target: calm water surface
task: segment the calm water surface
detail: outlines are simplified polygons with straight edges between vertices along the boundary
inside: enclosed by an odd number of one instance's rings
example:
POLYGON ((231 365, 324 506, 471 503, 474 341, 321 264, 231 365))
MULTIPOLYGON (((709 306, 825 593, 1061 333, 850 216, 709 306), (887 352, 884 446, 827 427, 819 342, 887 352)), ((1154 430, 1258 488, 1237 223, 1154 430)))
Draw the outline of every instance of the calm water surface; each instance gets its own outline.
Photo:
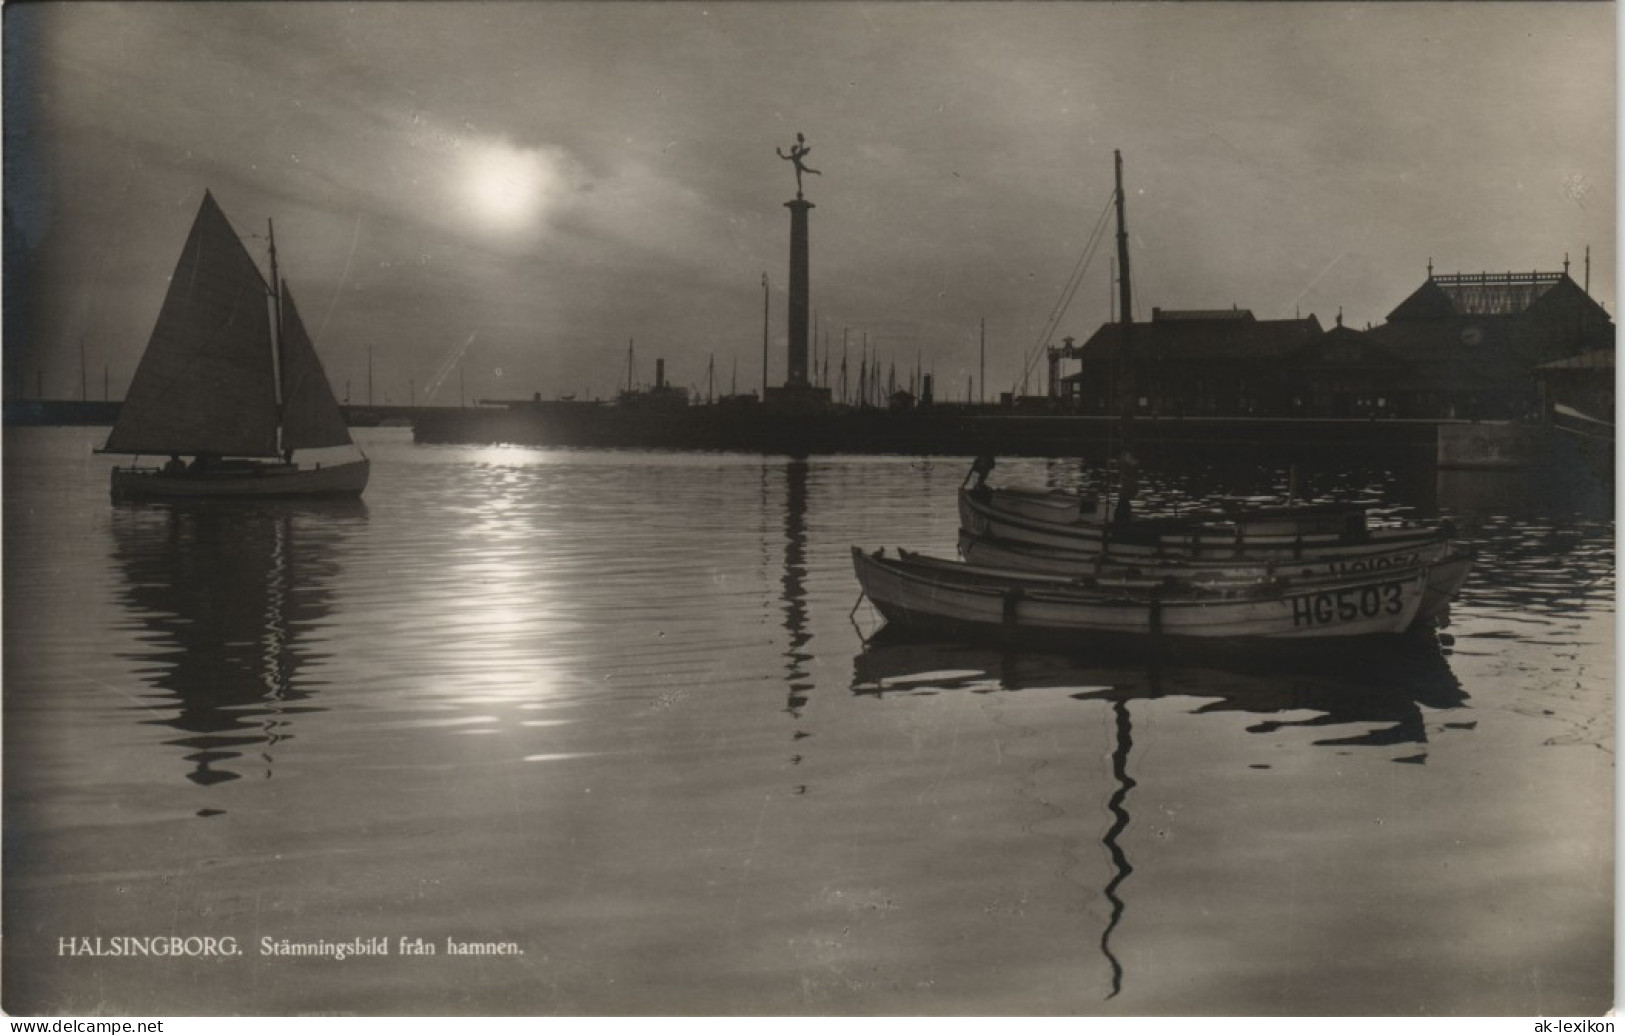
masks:
MULTIPOLYGON (((412 446, 408 432, 368 432, 374 482, 360 505, 110 506, 101 429, 7 429, 5 441, 5 1009, 24 1014, 1597 1014, 1613 1005, 1614 563, 1610 489, 1505 476, 1306 472, 1309 492, 1362 491, 1406 514, 1449 515, 1481 554, 1441 651, 1324 669, 1145 664, 890 638, 856 597, 850 543, 952 554, 963 461, 873 457, 811 458, 412 446), (241 956, 170 959, 64 955, 62 938, 233 937, 241 956), (262 947, 385 938, 390 954, 344 959, 262 954, 262 947), (446 941, 505 944, 512 956, 448 956, 446 941), (437 955, 403 955, 402 939, 436 946, 437 955)), ((1224 490, 1271 494, 1283 478, 1189 473, 1152 480, 1151 497, 1173 504, 1224 490)), ((1077 485, 1083 476, 1064 462, 1001 462, 998 481, 1077 485)))

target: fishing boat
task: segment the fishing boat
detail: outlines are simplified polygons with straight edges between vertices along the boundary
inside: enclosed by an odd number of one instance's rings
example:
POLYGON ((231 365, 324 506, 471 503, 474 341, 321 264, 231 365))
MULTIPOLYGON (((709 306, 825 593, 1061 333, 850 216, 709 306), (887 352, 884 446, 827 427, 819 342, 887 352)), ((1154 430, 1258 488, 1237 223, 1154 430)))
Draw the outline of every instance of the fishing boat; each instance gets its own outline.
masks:
POLYGON ((1061 490, 1042 490, 1017 487, 983 487, 984 491, 979 493, 988 505, 1002 512, 1041 520, 1067 524, 1083 522, 1102 524, 1106 522, 1107 516, 1100 495, 1092 493, 1078 493, 1061 490))
POLYGON ((1032 545, 991 536, 970 534, 962 530, 958 538, 958 556, 975 565, 1070 576, 1140 573, 1161 578, 1190 579, 1240 579, 1281 576, 1303 577, 1340 576, 1441 561, 1455 549, 1448 536, 1435 537, 1422 543, 1358 553, 1339 547, 1322 550, 1310 545, 1299 556, 1283 556, 1273 550, 1241 556, 1188 555, 1173 551, 1162 555, 1138 556, 1114 551, 1032 545))
MULTIPOLYGON (((1166 528, 1176 522, 1194 525, 1221 525, 1232 532, 1248 536, 1317 535, 1334 534, 1355 535, 1369 524, 1369 504, 1353 501, 1259 504, 1228 501, 1219 505, 1151 519, 1161 521, 1166 528)), ((1105 497, 1098 493, 986 485, 985 474, 993 466, 990 458, 978 458, 966 480, 964 489, 993 511, 1018 517, 1061 524, 1101 527, 1111 522, 1112 516, 1105 497), (970 486, 972 476, 980 476, 974 488, 970 486)))
POLYGON ((287 284, 278 275, 274 238, 268 221, 270 280, 266 279, 213 197, 206 191, 148 343, 107 443, 98 452, 134 456, 134 462, 112 470, 111 485, 114 499, 173 499, 258 497, 360 496, 367 484, 371 462, 357 450, 287 284), (343 447, 337 461, 296 456, 300 451, 343 447), (142 466, 143 456, 168 461, 142 466))
POLYGON ((1457 547, 1445 537, 1419 546, 1357 555, 1308 553, 1298 558, 1195 558, 1174 556, 1125 560, 1106 553, 1090 554, 1008 544, 996 539, 960 534, 959 555, 970 565, 1021 575, 1038 575, 1054 578, 1092 578, 1098 583, 1138 586, 1190 584, 1217 585, 1288 579, 1298 584, 1331 581, 1425 566, 1429 571, 1428 591, 1414 625, 1434 625, 1447 618, 1449 604, 1457 598, 1474 561, 1472 551, 1457 547))
POLYGON ((1372 575, 1399 576, 1420 568, 1428 572, 1424 598, 1412 622, 1413 629, 1430 627, 1447 614, 1449 604, 1457 597, 1474 560, 1471 551, 1453 548, 1439 555, 1422 552, 1384 558, 1376 565, 1355 562, 1251 566, 1243 565, 1128 564, 1108 561, 1087 572, 1070 575, 1033 567, 1005 566, 975 561, 959 562, 898 550, 900 558, 925 568, 953 571, 969 569, 982 579, 1028 588, 1052 586, 1131 593, 1216 592, 1232 596, 1284 589, 1337 589, 1351 581, 1368 580, 1372 575))
POLYGON ((854 570, 864 594, 887 621, 930 631, 1079 646, 1092 643, 1138 644, 1156 649, 1350 644, 1401 636, 1414 627, 1427 595, 1431 565, 1301 585, 1287 579, 1227 587, 1172 587, 1138 591, 1021 578, 959 562, 871 553, 852 547, 854 570))
POLYGON ((1373 527, 1336 517, 1328 527, 1313 527, 1307 530, 1291 521, 1268 517, 1260 522, 1175 517, 1139 519, 1106 523, 1053 521, 996 507, 974 489, 960 489, 958 495, 961 532, 973 537, 996 539, 1017 548, 1040 548, 1088 558, 1105 553, 1124 560, 1189 559, 1293 560, 1311 556, 1331 560, 1418 549, 1449 542, 1450 530, 1446 525, 1415 524, 1373 527))
POLYGON ((1128 560, 1209 559, 1261 561, 1295 560, 1312 555, 1330 560, 1440 547, 1448 543, 1449 530, 1436 527, 1372 527, 1364 503, 1316 503, 1258 507, 1237 505, 1212 512, 1150 517, 1133 513, 1135 489, 1134 420, 1137 401, 1132 287, 1121 152, 1114 152, 1119 306, 1122 345, 1112 392, 1122 408, 1117 433, 1119 460, 1115 500, 1110 491, 1098 495, 995 488, 986 483, 996 461, 989 455, 978 456, 957 493, 961 532, 978 540, 995 540, 1015 549, 1052 551, 1080 559, 1106 555, 1128 560))

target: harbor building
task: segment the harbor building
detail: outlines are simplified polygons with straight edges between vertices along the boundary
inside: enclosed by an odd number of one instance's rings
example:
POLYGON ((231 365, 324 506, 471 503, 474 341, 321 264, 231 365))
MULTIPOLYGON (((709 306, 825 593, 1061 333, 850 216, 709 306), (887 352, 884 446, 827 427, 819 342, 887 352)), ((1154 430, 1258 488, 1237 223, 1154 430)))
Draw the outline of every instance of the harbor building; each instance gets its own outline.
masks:
POLYGON ((1400 388, 1406 416, 1506 420, 1541 414, 1540 367, 1598 350, 1613 352, 1615 330, 1609 314, 1569 275, 1566 266, 1562 272, 1435 275, 1430 264, 1428 280, 1389 314, 1386 322, 1370 331, 1372 337, 1410 364, 1400 388))
POLYGON ((1157 416, 1470 419, 1520 419, 1546 414, 1557 390, 1568 396, 1581 384, 1588 403, 1612 409, 1612 362, 1615 329, 1607 311, 1570 277, 1566 265, 1562 272, 1436 274, 1430 265, 1426 281, 1390 312, 1384 324, 1362 331, 1344 325, 1340 313, 1328 329, 1315 316, 1261 321, 1249 310, 1187 311, 1154 309, 1150 322, 1105 324, 1080 347, 1068 341, 1051 356, 1078 360, 1078 371, 1051 383, 1057 406, 1069 412, 1104 415, 1120 412, 1112 390, 1128 369, 1136 396, 1136 412, 1157 416))
POLYGON ((1122 364, 1130 362, 1138 412, 1163 416, 1238 416, 1283 415, 1285 387, 1279 377, 1280 363, 1324 332, 1316 316, 1286 320, 1260 320, 1248 309, 1186 311, 1155 308, 1150 322, 1104 324, 1076 353, 1081 370, 1062 379, 1058 398, 1063 408, 1080 413, 1105 415, 1119 412, 1111 389, 1122 373, 1122 364))

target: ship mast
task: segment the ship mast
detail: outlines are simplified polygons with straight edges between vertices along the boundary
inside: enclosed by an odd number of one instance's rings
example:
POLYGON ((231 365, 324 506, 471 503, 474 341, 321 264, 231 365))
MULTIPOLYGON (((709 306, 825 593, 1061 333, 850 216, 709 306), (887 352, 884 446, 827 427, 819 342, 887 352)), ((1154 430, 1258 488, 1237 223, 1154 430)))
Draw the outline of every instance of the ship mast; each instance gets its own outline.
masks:
POLYGON ((1113 524, 1131 520, 1130 503, 1136 489, 1135 469, 1137 461, 1133 451, 1133 420, 1136 403, 1134 365, 1132 296, 1123 181, 1123 165, 1120 151, 1114 151, 1119 299, 1118 322, 1123 326, 1118 355, 1117 387, 1120 407, 1119 480, 1117 499, 1110 518, 1113 524))
POLYGON ((1123 165, 1120 151, 1114 151, 1115 167, 1115 200, 1118 229, 1117 234, 1117 247, 1119 270, 1119 286, 1120 322, 1126 325, 1132 323, 1131 292, 1128 241, 1126 226, 1123 181, 1123 165))

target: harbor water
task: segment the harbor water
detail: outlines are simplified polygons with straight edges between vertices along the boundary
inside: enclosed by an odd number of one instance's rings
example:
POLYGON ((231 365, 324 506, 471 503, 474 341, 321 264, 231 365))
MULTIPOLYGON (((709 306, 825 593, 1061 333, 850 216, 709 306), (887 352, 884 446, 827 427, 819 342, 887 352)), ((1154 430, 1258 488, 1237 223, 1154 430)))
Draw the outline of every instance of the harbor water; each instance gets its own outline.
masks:
MULTIPOLYGON (((1611 487, 1581 478, 1352 468, 1296 472, 1304 495, 1370 498, 1387 519, 1448 517, 1479 556, 1439 648, 1313 663, 1139 661, 893 637, 858 596, 848 548, 903 547, 951 557, 967 458, 829 457, 413 445, 407 430, 364 431, 373 482, 359 504, 112 505, 101 428, 9 429, 4 442, 4 1005, 11 1014, 958 1015, 1598 1015, 1614 1005, 1614 543, 1611 487)), ((1146 466, 1145 500, 1170 509, 1228 493, 1276 497, 1289 473, 1146 466)), ((1076 487, 1091 479, 1075 461, 1001 460, 994 483, 1076 487)))

